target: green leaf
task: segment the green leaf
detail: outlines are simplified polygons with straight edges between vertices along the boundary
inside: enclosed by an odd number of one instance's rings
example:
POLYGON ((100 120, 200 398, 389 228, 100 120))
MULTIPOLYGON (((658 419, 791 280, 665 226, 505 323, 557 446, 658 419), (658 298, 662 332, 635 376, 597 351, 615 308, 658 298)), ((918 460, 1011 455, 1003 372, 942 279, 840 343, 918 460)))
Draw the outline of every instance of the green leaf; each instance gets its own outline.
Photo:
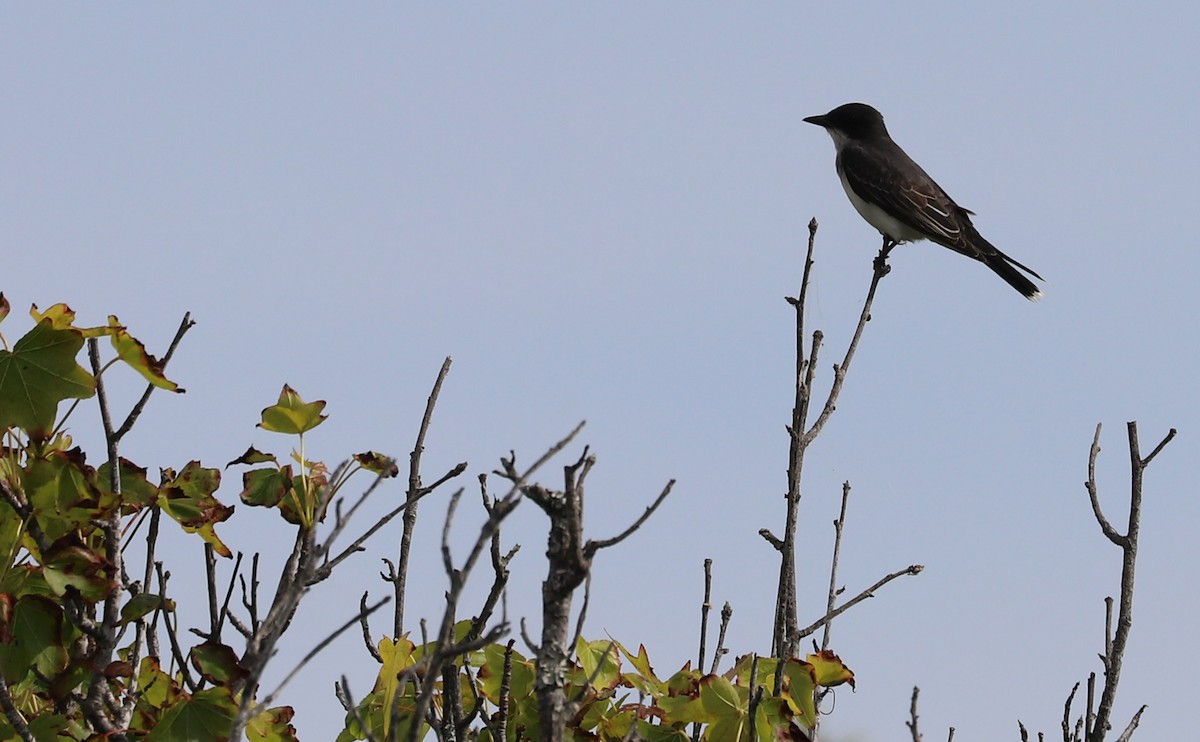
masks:
POLYGON ((139 373, 153 386, 172 392, 183 393, 185 390, 166 378, 162 362, 147 352, 143 344, 127 332, 126 328, 122 326, 116 316, 109 314, 108 323, 111 342, 120 359, 139 373))
POLYGON ((167 480, 159 488, 158 503, 165 513, 178 522, 187 532, 197 533, 221 555, 229 559, 233 555, 216 534, 215 524, 226 520, 233 514, 233 508, 220 503, 213 495, 220 483, 220 470, 203 468, 197 461, 192 461, 177 475, 168 471, 167 480))
POLYGON ((398 700, 394 707, 390 705, 384 707, 382 690, 377 690, 369 694, 356 709, 357 715, 347 712, 344 730, 336 737, 337 742, 349 742, 366 739, 369 733, 374 740, 406 740, 414 723, 418 725, 417 739, 425 740, 430 727, 422 720, 414 719, 415 702, 410 694, 398 700), (386 725, 393 736, 389 736, 384 730, 386 725), (366 729, 358 722, 359 718, 364 722, 366 729))
POLYGON ((620 680, 620 670, 617 651, 612 640, 600 640, 586 643, 581 636, 576 643, 576 656, 581 667, 573 681, 577 685, 582 685, 591 679, 591 687, 600 692, 612 690, 620 680))
POLYGON ((816 685, 815 673, 812 665, 799 659, 791 658, 786 661, 784 669, 784 676, 786 684, 782 698, 788 701, 792 709, 797 715, 801 723, 810 728, 816 725, 816 711, 814 697, 816 685))
MULTIPOLYGON (((323 475, 310 475, 307 479, 297 474, 291 481, 291 486, 285 497, 279 502, 279 508, 284 519, 291 523, 308 529, 313 527, 317 507, 321 494, 321 489, 328 483, 323 475)), ((286 470, 291 471, 290 465, 286 470)))
POLYGON ((312 429, 322 423, 328 417, 321 413, 327 403, 324 401, 305 403, 296 391, 285 384, 281 392, 277 403, 262 410, 262 422, 257 426, 269 431, 290 434, 300 434, 312 429))
POLYGON ((273 507, 278 504, 292 488, 292 470, 290 465, 282 469, 270 468, 256 469, 243 473, 243 490, 240 495, 242 502, 251 506, 273 507))
POLYGON ((63 615, 60 607, 48 599, 34 596, 23 596, 14 605, 5 632, 12 640, 0 645, 0 671, 10 685, 16 684, 32 670, 36 669, 43 677, 51 678, 67 667, 68 655, 63 640, 63 615))
POLYGON ((55 596, 63 597, 69 587, 79 592, 84 599, 90 602, 97 602, 108 596, 116 587, 116 582, 111 575, 112 565, 101 555, 78 540, 77 536, 68 536, 53 544, 49 552, 42 557, 47 560, 42 569, 43 577, 55 596))
POLYGON ((740 740, 748 723, 748 692, 744 687, 735 686, 723 677, 709 675, 702 679, 700 685, 700 700, 709 724, 705 731, 705 740, 740 740))
POLYGON ((230 727, 237 712, 237 706, 228 688, 218 686, 200 692, 188 699, 174 705, 164 713, 159 722, 145 738, 145 742, 225 742, 228 738, 230 727))
POLYGON ((0 429, 12 426, 18 427, 35 436, 45 435, 53 425, 59 403, 64 400, 89 398, 95 391, 95 379, 74 361, 84 343, 84 332, 72 327, 56 327, 52 318, 46 317, 14 345, 12 351, 0 350, 0 429))
POLYGON ((93 472, 83 464, 83 454, 77 448, 67 452, 53 451, 44 459, 32 459, 22 475, 22 485, 34 514, 47 540, 55 541, 98 518, 99 492, 93 485, 93 472))
POLYGON ((137 620, 160 608, 172 612, 175 608, 175 602, 160 595, 145 593, 139 593, 133 597, 121 608, 119 625, 124 625, 137 620))
MULTIPOLYGON (((122 457, 120 461, 120 479, 121 491, 120 502, 123 514, 130 514, 156 501, 159 491, 157 487, 148 481, 147 470, 122 457)), ((110 466, 107 461, 97 469, 95 477, 96 486, 102 494, 101 507, 106 510, 113 507, 114 501, 110 485, 110 466)))
MULTIPOLYGON (((507 649, 506 645, 490 644, 471 655, 471 664, 479 668, 477 676, 481 693, 493 704, 499 703, 499 692, 503 679, 504 659, 507 649)), ((534 663, 526 658, 519 652, 511 650, 511 661, 510 698, 517 699, 530 696, 533 691, 535 676, 534 663)))
POLYGON ((226 645, 210 640, 194 647, 189 653, 189 660, 196 669, 207 681, 216 685, 228 686, 241 680, 249 675, 249 671, 243 666, 234 650, 226 645))
POLYGON ((638 655, 633 655, 621 644, 617 641, 616 645, 637 671, 637 673, 626 672, 622 674, 622 680, 639 691, 651 696, 658 696, 665 693, 665 686, 662 681, 658 679, 650 663, 644 644, 639 645, 638 655))

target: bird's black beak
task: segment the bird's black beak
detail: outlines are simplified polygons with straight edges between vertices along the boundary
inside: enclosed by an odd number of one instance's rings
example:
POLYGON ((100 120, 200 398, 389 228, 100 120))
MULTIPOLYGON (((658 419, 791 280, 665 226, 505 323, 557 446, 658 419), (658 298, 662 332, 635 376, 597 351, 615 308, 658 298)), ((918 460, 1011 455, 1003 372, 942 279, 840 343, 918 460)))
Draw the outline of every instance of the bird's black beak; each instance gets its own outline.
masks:
POLYGON ((826 117, 825 115, 817 115, 804 118, 803 121, 809 123, 820 126, 825 127, 827 126, 826 117))

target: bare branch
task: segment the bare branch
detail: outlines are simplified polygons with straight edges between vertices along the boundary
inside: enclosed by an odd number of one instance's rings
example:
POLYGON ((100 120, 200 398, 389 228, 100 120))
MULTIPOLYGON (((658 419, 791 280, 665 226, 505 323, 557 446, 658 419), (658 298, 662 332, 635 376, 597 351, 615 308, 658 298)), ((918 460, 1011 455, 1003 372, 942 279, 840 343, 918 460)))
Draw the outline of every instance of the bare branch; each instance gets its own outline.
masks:
POLYGON ((856 329, 841 363, 834 366, 834 376, 828 396, 816 421, 809 428, 807 422, 812 399, 817 355, 823 338, 819 330, 813 333, 811 351, 806 359, 804 351, 804 301, 810 276, 817 224, 815 219, 810 222, 808 248, 799 299, 789 300, 796 309, 796 338, 795 399, 791 422, 788 428, 790 440, 788 475, 787 508, 783 536, 779 540, 764 531, 759 532, 780 551, 781 563, 777 590, 772 655, 782 659, 796 654, 801 636, 797 631, 795 544, 801 489, 803 462, 807 448, 820 433, 835 409, 837 400, 865 327, 871 316, 871 308, 879 282, 890 270, 885 259, 895 243, 886 238, 873 264, 873 274, 856 329))
POLYGON ((862 601, 874 597, 875 592, 880 588, 898 577, 909 575, 917 575, 924 569, 923 565, 912 565, 904 569, 886 575, 870 587, 864 590, 853 598, 808 626, 798 630, 797 635, 798 640, 810 635, 827 623, 862 601))
POLYGON ((367 610, 367 604, 368 592, 365 590, 360 599, 360 608, 359 617, 363 640, 368 652, 378 663, 382 664, 384 660, 378 649, 373 641, 369 624, 369 616, 367 610))
POLYGON ((910 720, 905 724, 910 731, 912 742, 921 742, 922 736, 919 732, 918 727, 918 717, 917 710, 919 691, 919 687, 914 686, 911 698, 910 709, 910 720))
POLYGON ((349 628, 363 620, 391 600, 389 595, 364 610, 360 610, 355 616, 345 622, 320 642, 301 659, 272 692, 265 697, 258 705, 262 707, 270 707, 283 689, 312 659, 349 628))
POLYGON ((1063 742, 1073 742, 1070 735, 1071 729, 1070 717, 1073 700, 1080 686, 1080 682, 1076 682, 1069 694, 1065 702, 1063 716, 1061 725, 1063 736, 1063 742))
POLYGON ((727 631, 731 621, 733 610, 730 602, 725 602, 721 612, 721 621, 719 626, 718 639, 717 645, 714 651, 712 664, 710 670, 710 674, 716 674, 721 658, 729 651, 725 647, 725 642, 727 631))
POLYGON ((613 546, 621 542, 637 530, 655 511, 670 493, 675 483, 675 479, 671 479, 653 503, 645 509, 641 516, 623 532, 614 538, 599 540, 590 540, 585 548, 585 552, 590 556, 601 549, 613 546))
MULTIPOLYGON (((114 442, 118 442, 129 432, 144 409, 151 395, 156 388, 153 384, 148 384, 142 396, 130 411, 120 428, 112 433, 114 442)), ((189 312, 185 314, 178 329, 160 363, 162 369, 166 367, 187 331, 191 329, 195 324, 189 312)))
MULTIPOLYGON (((705 663, 708 614, 712 607, 711 600, 712 576, 711 568, 713 560, 705 557, 703 564, 704 576, 704 590, 701 608, 701 617, 699 641, 699 651, 697 667, 702 669, 705 663)), ((694 742, 696 740, 699 727, 693 733, 694 742)))
POLYGON ((1128 742, 1131 738, 1133 733, 1139 724, 1142 713, 1146 710, 1147 706, 1143 704, 1133 716, 1123 732, 1117 739, 1116 742, 1128 742))
POLYGON ((1085 484, 1093 510, 1095 516, 1105 536, 1117 546, 1123 546, 1123 541, 1120 535, 1104 516, 1099 501, 1095 473, 1096 462, 1100 451, 1099 441, 1103 423, 1098 423, 1090 450, 1088 465, 1088 478, 1085 484))
MULTIPOLYGON (((843 483, 841 507, 838 519, 834 521, 835 537, 827 597, 826 614, 831 614, 834 610, 836 599, 839 593, 836 580, 846 513, 851 488, 848 480, 843 483)), ((830 641, 832 620, 826 622, 824 629, 821 645, 822 650, 828 649, 830 641)))
POLYGON ((393 635, 397 637, 403 634, 404 618, 404 602, 412 535, 417 515, 416 501, 422 496, 423 489, 420 472, 421 459, 425 448, 425 440, 441 388, 452 363, 452 359, 447 355, 440 369, 429 397, 410 458, 408 489, 406 501, 409 505, 404 511, 402 536, 393 586, 395 600, 393 623, 393 635))

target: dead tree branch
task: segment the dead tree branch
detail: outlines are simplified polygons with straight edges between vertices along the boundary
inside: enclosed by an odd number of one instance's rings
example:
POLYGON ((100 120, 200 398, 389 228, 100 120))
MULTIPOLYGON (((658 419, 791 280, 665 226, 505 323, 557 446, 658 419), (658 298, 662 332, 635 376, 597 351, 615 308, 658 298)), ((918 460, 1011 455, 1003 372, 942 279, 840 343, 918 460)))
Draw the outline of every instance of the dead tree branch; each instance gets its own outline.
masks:
POLYGON ((796 593, 796 538, 804 457, 807 449, 819 434, 833 413, 851 363, 868 321, 879 281, 891 270, 885 260, 895 243, 886 239, 873 264, 873 274, 857 326, 841 363, 834 366, 834 375, 829 393, 815 422, 809 427, 808 418, 814 394, 813 388, 817 359, 824 335, 818 330, 813 332, 811 344, 806 355, 805 304, 812 266, 817 222, 813 218, 808 225, 809 237, 801 285, 798 298, 787 298, 796 311, 796 341, 795 396, 792 418, 788 430, 790 441, 785 525, 782 537, 777 537, 767 532, 759 531, 780 553, 781 565, 777 593, 772 654, 781 659, 794 656, 799 648, 796 593))

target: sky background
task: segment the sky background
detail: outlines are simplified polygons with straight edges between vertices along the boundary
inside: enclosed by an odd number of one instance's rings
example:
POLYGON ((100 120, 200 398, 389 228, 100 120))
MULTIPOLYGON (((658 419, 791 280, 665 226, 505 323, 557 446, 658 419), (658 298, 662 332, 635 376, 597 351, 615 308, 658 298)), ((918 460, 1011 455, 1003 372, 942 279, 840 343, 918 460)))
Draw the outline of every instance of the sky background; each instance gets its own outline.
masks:
MULTIPOLYGON (((1017 722, 1055 734, 1070 686, 1100 668, 1105 595, 1116 595, 1121 553, 1100 535, 1082 486, 1094 425, 1104 422, 1100 482, 1107 515, 1123 527, 1129 485, 1124 422, 1137 419, 1147 452, 1172 426, 1181 431, 1147 476, 1134 625, 1114 720, 1119 730, 1140 703, 1149 703, 1137 739, 1173 739, 1194 728, 1199 504, 1188 466, 1197 459, 1195 173, 1199 170, 1196 5, 880 3, 728 4, 9 4, 0 9, 0 250, 0 286, 16 310, 2 328, 11 342, 28 328, 23 309, 66 301, 91 325, 113 313, 160 355, 186 311, 197 321, 168 370, 188 393, 156 396, 121 450, 150 471, 195 460, 221 467, 253 444, 285 455, 294 442, 253 428, 286 381, 308 399, 327 399, 330 420, 308 437, 308 455, 331 462, 369 448, 407 459, 430 386, 445 355, 455 359, 427 441, 426 481, 465 460, 468 497, 453 529, 460 560, 481 520, 473 482, 512 449, 527 463, 585 418, 580 440, 542 474, 549 486, 588 443, 599 460, 589 480, 587 530, 596 539, 618 534, 673 477, 676 491, 636 536, 597 557, 585 635, 644 644, 662 677, 695 656, 705 557, 714 559, 714 603, 735 609, 727 643, 734 653, 768 652, 778 561, 757 530, 781 530, 794 364, 794 314, 783 298, 797 293, 808 219, 820 221, 809 325, 824 330, 823 386, 857 319, 879 240, 843 196, 828 135, 801 120, 852 100, 880 108, 894 138, 966 208, 989 241, 1046 277, 1046 299, 1032 305, 981 265, 928 243, 897 249, 834 417, 808 454, 802 512, 801 621, 820 616, 841 482, 853 484, 840 581, 850 594, 913 562, 926 571, 892 584, 836 622, 832 646, 857 674, 858 692, 840 689, 822 737, 835 742, 905 738, 910 689, 919 684, 925 739, 1017 739, 1017 722)), ((398 521, 308 597, 264 684, 271 689, 300 655, 355 612, 360 593, 385 594, 378 569, 397 552, 398 521)), ((361 698, 378 668, 350 631, 284 691, 303 740, 332 740, 344 718, 331 689, 342 673, 361 698)), ((525 502, 504 528, 504 544, 521 543, 507 599, 510 619, 527 616, 537 636, 546 518, 525 502)), ((436 619, 446 585, 436 548, 449 488, 422 504, 406 614, 436 619)), ((241 507, 218 531, 231 548, 280 560, 292 537, 278 516, 241 507)), ((165 554, 179 601, 201 597, 199 542, 171 531, 165 554)), ((100 463, 95 412, 73 417, 72 431, 100 463)), ((360 527, 404 497, 400 481, 383 487, 360 527)), ((230 468, 218 497, 235 504, 241 472, 230 468)), ((479 572, 463 610, 470 613, 490 579, 479 572)), ((138 385, 112 381, 127 405, 138 385)))

